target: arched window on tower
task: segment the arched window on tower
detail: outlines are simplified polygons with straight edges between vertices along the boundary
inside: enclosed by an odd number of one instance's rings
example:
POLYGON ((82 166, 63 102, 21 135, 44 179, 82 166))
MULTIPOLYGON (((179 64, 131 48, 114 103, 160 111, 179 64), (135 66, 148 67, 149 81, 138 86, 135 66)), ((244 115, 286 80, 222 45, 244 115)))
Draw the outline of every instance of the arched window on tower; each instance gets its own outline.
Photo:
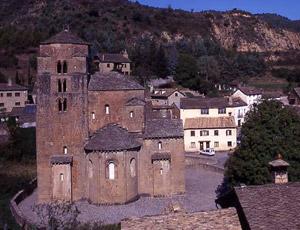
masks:
POLYGON ((67 62, 65 61, 63 61, 63 72, 64 74, 68 72, 67 62))
POLYGON ((61 99, 60 99, 58 99, 58 109, 60 113, 63 109, 62 106, 63 108, 62 101, 61 99))
POLYGON ((158 149, 161 150, 162 148, 162 142, 160 140, 158 143, 158 149))
POLYGON ((67 90, 67 86, 66 79, 64 79, 63 81, 63 85, 62 89, 63 87, 63 92, 66 92, 67 90))
POLYGON ((135 177, 136 175, 136 162, 135 158, 132 158, 130 161, 130 173, 131 177, 135 177))
POLYGON ((57 66, 57 73, 61 74, 60 73, 62 72, 62 68, 61 61, 58 61, 57 66))
POLYGON ((63 101, 63 110, 64 112, 67 111, 67 101, 66 97, 63 101))
POLYGON ((68 152, 67 146, 64 146, 63 149, 63 153, 65 154, 69 153, 68 152))
POLYGON ((57 82, 58 82, 58 92, 62 92, 61 80, 59 78, 57 82))
POLYGON ((89 160, 88 165, 88 177, 91 178, 93 177, 93 164, 91 160, 89 160))

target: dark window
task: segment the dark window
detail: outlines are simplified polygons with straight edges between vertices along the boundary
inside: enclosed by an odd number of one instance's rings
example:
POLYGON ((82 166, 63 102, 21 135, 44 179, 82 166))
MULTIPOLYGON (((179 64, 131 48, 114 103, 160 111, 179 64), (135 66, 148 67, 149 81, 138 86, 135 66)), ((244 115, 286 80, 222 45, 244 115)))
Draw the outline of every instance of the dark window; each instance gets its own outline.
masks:
POLYGON ((201 109, 201 114, 209 114, 209 109, 201 109))
POLYGON ((62 109, 62 102, 60 98, 58 101, 58 109, 61 113, 62 109))
POLYGON ((65 60, 63 63, 63 73, 67 73, 68 71, 67 63, 65 60))
POLYGON ((218 130, 214 130, 214 135, 217 136, 219 135, 219 131, 218 130))
POLYGON ((178 95, 178 93, 175 93, 176 98, 178 95))
POLYGON ((107 64, 107 67, 110 68, 110 64, 107 64))
POLYGON ((15 102, 16 107, 17 106, 20 106, 22 104, 19 102, 15 102))
POLYGON ((105 107, 105 114, 108 114, 106 115, 110 114, 110 109, 109 105, 106 104, 105 107))
POLYGON ((62 72, 62 68, 61 61, 58 61, 57 66, 57 73, 61 74, 60 73, 62 72))
POLYGON ((12 97, 12 93, 7 93, 7 97, 12 97))
POLYGON ((226 130, 226 136, 231 136, 232 135, 232 131, 230 130, 226 130))
POLYGON ((67 111, 67 100, 66 97, 63 101, 63 111, 67 111))
POLYGON ((207 130, 204 130, 200 131, 200 136, 209 136, 209 131, 207 130))
POLYGON ((195 131, 191 131, 191 136, 195 136, 195 131))
POLYGON ((232 147, 232 142, 230 141, 226 144, 228 144, 228 147, 232 147))
POLYGON ((218 110, 218 114, 226 114, 226 108, 219 108, 218 110))
POLYGON ((58 83, 58 92, 62 92, 61 81, 59 78, 58 83))
POLYGON ((4 107, 4 103, 0 103, 0 107, 4 107))
POLYGON ((20 97, 20 93, 15 93, 16 98, 17 97, 20 97))
POLYGON ((3 97, 3 93, 0 93, 0 96, 3 97))
POLYGON ((66 78, 65 80, 64 78, 63 83, 63 92, 66 92, 67 90, 66 78))

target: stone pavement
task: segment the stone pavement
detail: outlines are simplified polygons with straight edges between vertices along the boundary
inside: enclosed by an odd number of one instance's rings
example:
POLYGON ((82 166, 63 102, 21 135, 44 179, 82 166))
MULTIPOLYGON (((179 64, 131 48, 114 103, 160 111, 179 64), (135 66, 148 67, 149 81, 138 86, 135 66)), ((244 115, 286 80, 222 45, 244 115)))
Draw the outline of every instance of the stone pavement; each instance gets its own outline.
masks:
MULTIPOLYGON (((85 201, 76 202, 75 204, 80 212, 77 220, 83 223, 90 222, 101 222, 106 224, 117 223, 121 221, 122 219, 132 217, 140 217, 152 215, 158 215, 164 213, 165 209, 171 204, 178 203, 188 212, 205 211, 216 209, 215 203, 214 201, 216 197, 215 191, 218 185, 222 183, 223 176, 222 174, 205 170, 195 166, 186 168, 186 194, 176 196, 161 198, 142 197, 137 201, 124 205, 114 205, 110 206, 106 205, 92 205, 85 201)), ((24 201, 20 203, 20 208, 26 217, 37 223, 38 223, 38 219, 36 215, 33 211, 33 207, 36 201, 36 191, 31 196, 27 197, 24 201)))

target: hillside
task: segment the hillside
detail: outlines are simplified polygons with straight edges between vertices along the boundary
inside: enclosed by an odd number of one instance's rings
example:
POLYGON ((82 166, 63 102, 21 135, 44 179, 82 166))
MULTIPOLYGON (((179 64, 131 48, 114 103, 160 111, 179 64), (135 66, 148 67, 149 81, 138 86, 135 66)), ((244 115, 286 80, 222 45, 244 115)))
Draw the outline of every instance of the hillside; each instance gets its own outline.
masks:
MULTIPOLYGON (((172 47, 176 45, 177 56, 182 53, 189 53, 197 59, 203 55, 216 56, 219 51, 234 62, 240 53, 260 53, 265 60, 280 61, 284 63, 284 59, 290 57, 289 52, 298 52, 300 48, 300 35, 297 23, 279 16, 269 15, 253 15, 249 13, 237 10, 226 12, 209 11, 205 12, 189 12, 170 8, 162 9, 144 6, 136 2, 130 2, 126 0, 21 0, 1 0, 0 5, 0 68, 12 69, 18 66, 22 75, 34 72, 35 63, 34 59, 39 42, 46 39, 67 27, 92 44, 92 52, 101 51, 118 52, 126 48, 136 65, 137 74, 158 75, 155 71, 146 71, 154 63, 143 64, 140 59, 144 59, 143 52, 151 52, 151 42, 155 42, 155 53, 161 45, 167 55, 166 66, 175 61, 172 66, 168 66, 169 73, 173 74, 176 67, 176 60, 172 60, 172 47), (16 54, 23 56, 22 63, 26 59, 29 66, 27 70, 19 66, 20 61, 16 54), (234 58, 230 57, 229 51, 235 53, 234 58), (277 25, 278 20, 282 23, 277 25), (24 59, 24 54, 28 57, 24 59)), ((251 77, 246 70, 245 77, 251 77)), ((256 56, 251 58, 259 61, 256 56)), ((255 71, 251 74, 261 74, 255 71)), ((221 60, 216 60, 221 65, 221 60)), ((240 72, 240 68, 234 72, 240 72)))

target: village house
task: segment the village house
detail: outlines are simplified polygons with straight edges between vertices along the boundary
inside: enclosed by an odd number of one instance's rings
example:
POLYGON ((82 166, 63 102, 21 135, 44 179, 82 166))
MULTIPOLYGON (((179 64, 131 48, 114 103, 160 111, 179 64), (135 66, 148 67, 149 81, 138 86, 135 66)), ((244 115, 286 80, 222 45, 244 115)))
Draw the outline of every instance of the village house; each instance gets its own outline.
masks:
POLYGON ((258 104, 262 98, 262 92, 261 90, 254 87, 246 86, 242 87, 238 87, 237 89, 232 95, 233 98, 239 98, 245 102, 248 106, 250 111, 251 106, 254 104, 258 104))
POLYGON ((183 126, 181 119, 155 119, 145 114, 145 89, 128 76, 115 72, 96 72, 90 76, 88 66, 89 54, 89 44, 66 30, 40 44, 40 51, 38 59, 37 94, 37 163, 38 203, 47 203, 55 201, 66 201, 71 202, 85 199, 95 204, 123 204, 136 200, 140 196, 159 197, 185 193, 185 172, 183 126))
POLYGON ((14 107, 24 107, 26 104, 28 100, 28 90, 26 87, 16 84, 12 83, 10 79, 8 83, 0 83, 0 113, 7 113, 11 112, 14 107))
POLYGON ((112 71, 116 71, 122 73, 126 75, 131 75, 131 60, 129 59, 127 51, 126 50, 121 53, 100 53, 96 56, 94 58, 94 62, 99 68, 99 72, 102 73, 108 73, 112 71))
POLYGON ((188 152, 193 152, 209 148, 213 148, 217 151, 227 151, 235 148, 237 144, 237 130, 235 122, 233 116, 229 117, 205 117, 187 118, 184 125, 184 138, 185 150, 188 152))
POLYGON ((192 98, 182 98, 180 104, 180 117, 185 124, 186 119, 190 118, 217 117, 233 117, 235 122, 236 126, 241 126, 244 122, 245 116, 247 112, 248 107, 246 103, 239 98, 231 98, 233 97, 225 98, 221 97, 215 98, 209 98, 196 97, 192 98))
POLYGON ((297 88, 294 88, 291 92, 288 97, 289 103, 291 105, 299 106, 300 104, 300 87, 295 87, 297 88))
POLYGON ((165 88, 163 89, 153 89, 150 93, 150 98, 153 105, 158 105, 156 106, 165 105, 163 106, 168 105, 170 106, 174 104, 179 108, 180 104, 180 99, 186 97, 184 93, 177 89, 171 88, 165 88))

